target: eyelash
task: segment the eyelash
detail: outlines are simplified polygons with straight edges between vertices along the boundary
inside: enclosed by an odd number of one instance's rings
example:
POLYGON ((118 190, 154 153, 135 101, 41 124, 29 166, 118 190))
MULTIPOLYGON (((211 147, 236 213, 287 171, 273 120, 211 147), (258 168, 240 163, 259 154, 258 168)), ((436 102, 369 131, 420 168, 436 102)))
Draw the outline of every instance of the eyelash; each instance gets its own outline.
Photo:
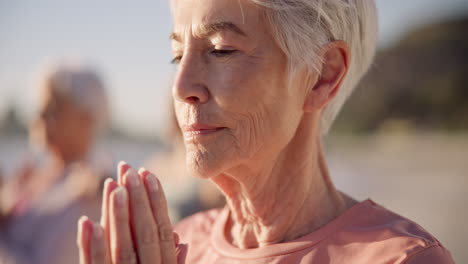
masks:
MULTIPOLYGON (((209 53, 211 54, 218 58, 228 57, 238 51, 236 50, 220 50, 214 49, 209 53)), ((181 62, 182 56, 180 55, 175 57, 169 62, 172 64, 177 64, 181 62)))
POLYGON ((217 57, 226 57, 231 55, 237 51, 235 50, 217 50, 215 49, 211 51, 211 55, 212 54, 217 57))
POLYGON ((179 64, 182 58, 182 56, 177 56, 173 58, 170 62, 172 64, 179 64))

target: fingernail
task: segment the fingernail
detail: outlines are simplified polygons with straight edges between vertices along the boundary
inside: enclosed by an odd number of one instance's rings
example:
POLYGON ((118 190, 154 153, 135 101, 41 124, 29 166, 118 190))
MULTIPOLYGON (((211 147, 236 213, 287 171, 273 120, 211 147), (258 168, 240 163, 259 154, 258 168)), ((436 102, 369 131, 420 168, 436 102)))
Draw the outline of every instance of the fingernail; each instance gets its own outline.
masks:
POLYGON ((153 192, 157 192, 159 188, 158 180, 157 180, 156 176, 152 175, 153 174, 148 174, 146 177, 147 183, 148 181, 148 186, 149 190, 153 192))
POLYGON ((84 215, 80 217, 77 223, 77 225, 79 232, 83 232, 80 230, 82 230, 83 222, 87 220, 88 218, 88 217, 84 215))
POLYGON ((115 194, 116 200, 117 205, 122 207, 125 206, 127 197, 126 189, 124 187, 120 186, 114 190, 115 194))
POLYGON ((144 168, 142 166, 138 171, 138 172, 142 177, 146 177, 150 172, 144 168))
POLYGON ((81 224, 83 222, 89 219, 88 218, 88 217, 84 215, 80 217, 78 222, 81 224))
POLYGON ((104 186, 108 186, 113 180, 112 178, 107 178, 104 182, 104 186))
POLYGON ((135 187, 139 186, 140 182, 140 180, 138 176, 135 171, 136 170, 131 169, 127 171, 126 177, 126 181, 128 181, 131 187, 135 187))
POLYGON ((120 171, 120 173, 124 174, 130 167, 131 169, 130 165, 129 165, 125 162, 124 161, 120 161, 118 165, 118 167, 120 171))
POLYGON ((94 223, 93 226, 93 237, 96 239, 100 239, 103 235, 102 229, 100 225, 98 223, 94 223))

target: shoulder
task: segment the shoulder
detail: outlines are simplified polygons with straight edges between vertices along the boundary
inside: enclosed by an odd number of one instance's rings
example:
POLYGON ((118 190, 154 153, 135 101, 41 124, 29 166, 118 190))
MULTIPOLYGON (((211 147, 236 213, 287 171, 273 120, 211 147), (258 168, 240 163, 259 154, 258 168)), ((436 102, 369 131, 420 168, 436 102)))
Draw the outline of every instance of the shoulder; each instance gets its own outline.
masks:
POLYGON ((186 218, 182 220, 174 226, 174 230, 178 233, 182 241, 188 242, 192 240, 196 237, 204 236, 210 234, 215 221, 222 211, 224 209, 213 209, 206 211, 197 213, 186 218))
POLYGON ((380 259, 384 258, 389 261, 393 259, 397 263, 406 263, 410 264, 423 263, 453 263, 449 252, 441 244, 437 239, 417 223, 387 209, 370 200, 361 203, 358 211, 357 209, 355 214, 349 216, 349 223, 342 230, 350 240, 364 242, 361 245, 367 254, 375 254, 375 259, 380 259))
POLYGON ((403 264, 454 264, 454 260, 453 260, 449 251, 440 245, 433 245, 435 246, 428 247, 418 251, 411 255, 406 258, 403 264))
POLYGON ((381 231, 374 233, 381 237, 389 237, 409 239, 414 239, 417 241, 421 241, 429 246, 431 246, 438 243, 437 239, 417 223, 390 210, 370 200, 363 203, 361 213, 356 220, 355 225, 361 226, 363 231, 369 232, 374 231, 381 231))

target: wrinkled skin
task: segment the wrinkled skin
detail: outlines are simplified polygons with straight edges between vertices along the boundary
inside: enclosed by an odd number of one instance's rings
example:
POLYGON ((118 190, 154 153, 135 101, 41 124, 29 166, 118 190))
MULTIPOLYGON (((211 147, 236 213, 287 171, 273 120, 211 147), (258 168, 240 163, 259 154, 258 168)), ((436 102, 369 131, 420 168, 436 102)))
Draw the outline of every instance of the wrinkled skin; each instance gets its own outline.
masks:
POLYGON ((347 71, 348 49, 344 42, 330 43, 323 47, 321 72, 311 72, 301 67, 288 86, 287 58, 275 41, 260 9, 248 1, 212 0, 174 0, 172 4, 175 24, 172 42, 174 61, 178 66, 173 87, 176 115, 184 136, 187 155, 187 168, 192 175, 213 180, 225 195, 232 214, 230 232, 232 243, 242 248, 256 247, 292 239, 311 231, 332 219, 350 205, 334 187, 328 174, 321 147, 320 126, 320 116, 323 109, 335 95, 347 71))
POLYGON ((193 123, 202 123, 225 129, 208 136, 192 138, 186 141, 188 168, 192 174, 200 177, 209 178, 250 163, 255 163, 272 153, 277 153, 290 141, 301 119, 306 87, 295 87, 295 91, 291 92, 286 85, 286 58, 273 39, 257 8, 243 1, 243 16, 238 1, 211 1, 207 4, 192 8, 193 1, 175 1, 175 32, 177 36, 172 45, 178 67, 173 88, 175 107, 179 123, 182 128, 193 123), (238 26, 245 35, 231 30, 224 30, 205 36, 205 26, 216 22, 230 22, 238 26))

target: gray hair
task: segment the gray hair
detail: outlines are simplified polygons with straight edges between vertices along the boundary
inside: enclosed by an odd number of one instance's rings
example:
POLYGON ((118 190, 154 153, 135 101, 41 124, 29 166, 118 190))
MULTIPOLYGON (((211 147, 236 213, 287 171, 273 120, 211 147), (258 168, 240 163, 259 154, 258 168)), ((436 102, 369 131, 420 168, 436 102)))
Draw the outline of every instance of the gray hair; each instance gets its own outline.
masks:
POLYGON ((303 66, 307 67, 310 72, 320 72, 322 61, 318 59, 323 45, 336 40, 342 40, 348 44, 351 52, 351 58, 348 72, 343 81, 337 95, 327 106, 322 113, 321 122, 321 131, 323 135, 327 134, 332 124, 343 105, 371 64, 375 53, 377 37, 377 12, 374 0, 249 0, 264 9, 266 20, 270 25, 273 36, 280 47, 288 58, 289 75, 292 76, 303 66))
POLYGON ((79 108, 83 111, 88 113, 92 116, 97 129, 104 127, 108 117, 108 100, 105 88, 102 81, 96 72, 92 68, 83 66, 79 64, 68 62, 61 62, 51 66, 42 74, 41 89, 50 89, 60 95, 70 100, 79 108))

